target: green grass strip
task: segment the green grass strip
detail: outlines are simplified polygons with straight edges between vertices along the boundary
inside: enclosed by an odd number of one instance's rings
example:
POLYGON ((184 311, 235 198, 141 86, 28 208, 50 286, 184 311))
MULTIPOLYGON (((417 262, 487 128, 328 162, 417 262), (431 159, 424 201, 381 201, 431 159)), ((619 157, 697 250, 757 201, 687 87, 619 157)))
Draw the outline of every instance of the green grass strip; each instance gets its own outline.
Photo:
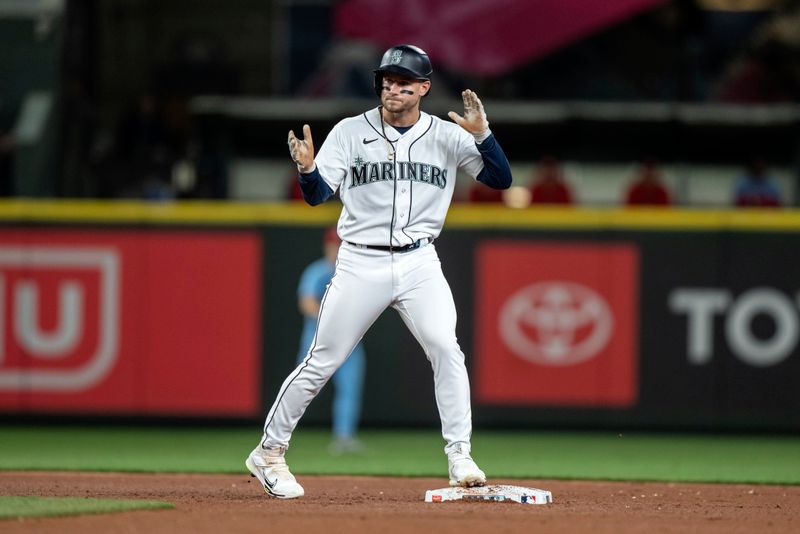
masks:
POLYGON ((87 498, 67 497, 12 496, 0 496, 0 519, 14 519, 26 517, 47 517, 106 513, 126 511, 141 509, 170 509, 174 507, 171 503, 164 502, 137 500, 118 500, 87 498))
MULTIPOLYGON (((800 435, 759 435, 584 432, 516 432, 478 431, 473 434, 473 456, 491 478, 536 478, 788 484, 800 484, 800 435)), ((129 428, 4 426, 0 431, 0 470, 68 470, 154 472, 244 473, 243 460, 260 438, 260 428, 129 428)), ((447 466, 441 437, 436 430, 401 431, 365 430, 360 434, 366 448, 362 454, 335 456, 327 451, 331 433, 326 429, 300 428, 294 437, 286 458, 295 474, 321 474, 447 477, 447 466)))

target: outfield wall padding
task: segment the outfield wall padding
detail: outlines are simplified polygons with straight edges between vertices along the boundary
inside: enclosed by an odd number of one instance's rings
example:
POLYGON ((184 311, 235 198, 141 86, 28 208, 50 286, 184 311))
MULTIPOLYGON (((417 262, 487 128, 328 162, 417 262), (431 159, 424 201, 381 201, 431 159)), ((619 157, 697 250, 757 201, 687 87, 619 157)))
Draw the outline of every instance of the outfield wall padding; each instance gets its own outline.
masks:
MULTIPOLYGON (((471 377, 474 422, 479 427, 571 426, 577 427, 800 430, 800 281, 796 267, 800 245, 800 213, 793 211, 597 210, 516 210, 455 206, 436 245, 459 312, 457 334, 471 377)), ((241 418, 260 421, 296 360, 301 323, 295 289, 303 267, 321 255, 323 230, 337 219, 337 205, 310 208, 299 204, 28 202, 0 202, 0 295, 2 299, 0 378, 0 412, 7 414, 241 418)), ((363 338, 368 358, 363 413, 364 424, 388 426, 438 425, 430 363, 395 312, 389 308, 363 338)), ((308 409, 303 424, 328 424, 332 391, 329 385, 308 409)))

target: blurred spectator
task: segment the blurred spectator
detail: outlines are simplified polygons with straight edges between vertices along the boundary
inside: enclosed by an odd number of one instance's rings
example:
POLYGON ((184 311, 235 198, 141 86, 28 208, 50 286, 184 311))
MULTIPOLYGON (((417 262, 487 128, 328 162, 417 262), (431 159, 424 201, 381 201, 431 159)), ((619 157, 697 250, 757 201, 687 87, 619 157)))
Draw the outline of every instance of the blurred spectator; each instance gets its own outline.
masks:
POLYGON ((288 173, 287 188, 287 199, 294 201, 302 201, 303 197, 302 190, 299 183, 298 177, 298 173, 296 165, 292 163, 288 173))
POLYGON ((503 203, 503 191, 493 189, 479 182, 475 181, 470 186, 468 193, 468 201, 471 203, 503 203))
POLYGON ((740 178, 735 187, 734 196, 734 204, 739 207, 779 207, 781 204, 780 192, 772 177, 767 174, 764 161, 759 158, 753 158, 748 164, 744 173, 740 178))
POLYGON ((150 93, 144 93, 139 95, 134 103, 127 109, 119 123, 115 134, 114 161, 123 180, 111 194, 126 196, 140 196, 151 200, 174 198, 171 183, 172 165, 185 150, 181 136, 171 128, 163 107, 156 97, 150 93))
POLYGON ((719 100, 742 103, 765 102, 782 102, 797 101, 800 94, 800 28, 800 7, 795 6, 794 11, 788 10, 767 20, 760 26, 744 51, 737 59, 731 62, 728 70, 723 77, 714 97, 719 100))
POLYGON ((661 181, 661 174, 657 164, 654 160, 643 160, 639 167, 635 179, 628 188, 625 201, 626 205, 631 206, 653 205, 654 206, 667 206, 672 203, 670 194, 667 188, 661 181))
POLYGON ((565 182, 563 178, 563 173, 557 160, 551 156, 545 156, 540 162, 535 172, 536 176, 531 184, 531 204, 560 204, 567 205, 573 202, 571 190, 565 182))
MULTIPOLYGON (((175 168, 185 168, 190 174, 193 172, 192 180, 185 185, 179 194, 180 198, 206 198, 223 199, 229 197, 229 180, 228 161, 231 155, 225 136, 225 131, 218 117, 197 117, 192 130, 192 135, 186 146, 185 158, 175 168)), ((177 173, 173 171, 173 184, 176 184, 177 173)), ((180 120, 175 124, 181 124, 180 120)))

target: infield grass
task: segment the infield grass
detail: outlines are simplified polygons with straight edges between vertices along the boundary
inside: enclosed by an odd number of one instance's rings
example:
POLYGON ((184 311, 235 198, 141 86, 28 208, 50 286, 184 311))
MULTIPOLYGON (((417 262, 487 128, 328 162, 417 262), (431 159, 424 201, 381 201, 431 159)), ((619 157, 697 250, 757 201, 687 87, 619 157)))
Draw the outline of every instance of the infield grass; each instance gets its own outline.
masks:
POLYGON ((171 504, 165 502, 138 500, 120 500, 68 497, 9 496, 0 496, 0 519, 9 519, 27 517, 45 517, 77 515, 116 512, 143 509, 170 509, 175 507, 171 504))
MULTIPOLYGON (((473 456, 491 478, 533 479, 537 478, 787 484, 800 484, 800 436, 729 435, 587 432, 505 432, 477 430, 473 437, 473 456)), ((66 470, 160 472, 244 473, 243 460, 260 438, 260 428, 70 427, 6 426, 0 429, 0 470, 66 470)), ((366 449, 362 453, 336 456, 327 452, 330 436, 327 429, 301 428, 295 434, 286 458, 295 474, 332 474, 447 477, 442 437, 434 430, 404 431, 365 430, 360 434, 366 449)))

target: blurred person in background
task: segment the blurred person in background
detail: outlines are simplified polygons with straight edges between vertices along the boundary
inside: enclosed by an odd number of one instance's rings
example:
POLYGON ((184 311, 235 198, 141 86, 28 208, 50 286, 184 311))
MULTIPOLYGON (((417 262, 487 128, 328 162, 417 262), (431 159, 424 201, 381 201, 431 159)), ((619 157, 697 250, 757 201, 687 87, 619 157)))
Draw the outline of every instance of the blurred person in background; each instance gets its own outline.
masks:
POLYGON ((470 185, 468 192, 468 202, 473 203, 503 203, 503 191, 492 188, 476 181, 470 185))
POLYGON ((652 159, 645 159, 639 166, 634 180, 630 185, 627 191, 625 199, 625 204, 629 206, 669 206, 672 202, 670 193, 666 186, 662 183, 661 176, 661 172, 656 161, 652 159))
POLYGON ((794 6, 763 21, 746 44, 745 48, 731 62, 712 96, 716 100, 741 103, 797 102, 800 98, 800 4, 794 2, 794 6))
POLYGON ((303 201, 303 197, 302 190, 298 181, 296 178, 297 171, 296 170, 296 166, 292 165, 292 166, 289 170, 286 190, 287 194, 287 199, 291 201, 303 201))
POLYGON ((114 143, 114 161, 124 178, 114 193, 119 196, 133 196, 153 200, 174 198, 171 182, 172 167, 182 150, 182 144, 177 133, 171 128, 162 103, 153 93, 146 92, 137 96, 135 100, 124 113, 117 126, 114 143))
POLYGON ((531 193, 531 204, 552 204, 569 205, 573 203, 573 196, 570 188, 564 179, 562 170, 556 158, 552 156, 544 156, 540 161, 534 173, 534 178, 530 185, 531 193))
POLYGON ((755 157, 748 162, 744 172, 735 185, 733 204, 738 207, 781 207, 781 199, 780 192, 772 177, 767 174, 765 162, 761 158, 755 157))
MULTIPOLYGON (((359 342, 344 363, 333 375, 334 393, 332 412, 333 440, 329 447, 329 453, 335 454, 357 453, 364 449, 357 437, 357 432, 361 410, 361 405, 366 359, 363 344, 359 342)), ((325 232, 323 242, 324 256, 309 264, 302 273, 298 287, 298 306, 304 320, 297 363, 301 363, 312 346, 317 327, 317 321, 323 296, 334 274, 337 255, 341 243, 335 227, 330 227, 325 232)))

